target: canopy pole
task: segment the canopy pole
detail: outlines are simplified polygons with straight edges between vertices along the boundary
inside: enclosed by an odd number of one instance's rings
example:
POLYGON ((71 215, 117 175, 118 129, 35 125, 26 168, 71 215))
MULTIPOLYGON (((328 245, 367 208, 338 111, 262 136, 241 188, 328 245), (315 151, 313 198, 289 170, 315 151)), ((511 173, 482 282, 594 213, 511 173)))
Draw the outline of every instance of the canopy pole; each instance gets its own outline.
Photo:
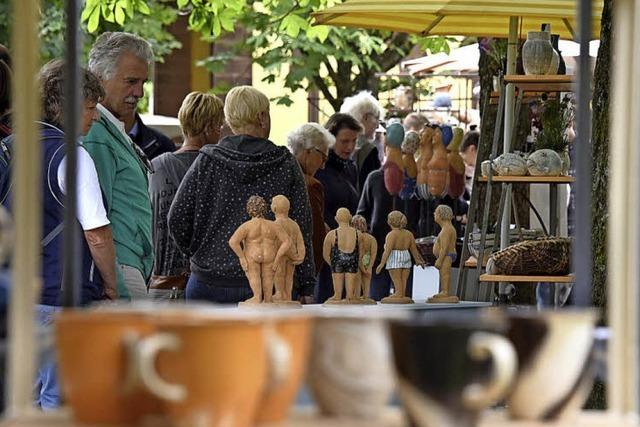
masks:
MULTIPOLYGON (((513 84, 510 83, 506 85, 505 94, 505 107, 503 149, 504 154, 511 151, 511 139, 514 122, 518 118, 514 118, 515 88, 513 84)), ((518 34, 519 17, 509 17, 509 32, 507 52, 507 62, 506 75, 512 75, 516 73, 518 34)), ((503 215, 502 213, 501 230, 500 249, 506 248, 509 244, 509 231, 511 219, 511 191, 506 194, 503 215)), ((506 283, 499 283, 499 295, 505 294, 506 283)))
POLYGON ((21 417, 33 409, 33 389, 36 349, 34 337, 34 305, 40 292, 40 269, 41 205, 41 148, 38 128, 33 124, 39 116, 39 101, 41 97, 37 89, 35 76, 38 70, 39 59, 38 18, 39 2, 34 0, 13 0, 12 50, 14 65, 13 93, 20 96, 13 96, 13 122, 15 133, 15 151, 13 175, 14 182, 13 205, 16 233, 12 280, 11 301, 9 308, 9 339, 7 409, 9 417, 21 417))

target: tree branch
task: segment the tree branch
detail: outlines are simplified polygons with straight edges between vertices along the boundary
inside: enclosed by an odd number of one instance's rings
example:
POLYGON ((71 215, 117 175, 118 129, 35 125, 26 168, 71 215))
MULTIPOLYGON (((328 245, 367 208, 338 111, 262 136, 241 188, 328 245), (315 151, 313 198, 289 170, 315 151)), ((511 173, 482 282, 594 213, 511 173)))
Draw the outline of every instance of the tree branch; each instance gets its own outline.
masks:
POLYGON ((322 93, 327 101, 331 104, 335 111, 339 111, 340 105, 336 97, 334 97, 329 88, 323 79, 318 75, 313 76, 313 81, 316 86, 322 93))
POLYGON ((405 33, 394 33, 391 39, 386 42, 387 46, 393 46, 398 48, 404 53, 399 53, 397 49, 389 48, 380 55, 376 55, 378 58, 371 58, 380 65, 382 71, 385 72, 397 65, 411 50, 413 46, 409 39, 409 34, 405 33))

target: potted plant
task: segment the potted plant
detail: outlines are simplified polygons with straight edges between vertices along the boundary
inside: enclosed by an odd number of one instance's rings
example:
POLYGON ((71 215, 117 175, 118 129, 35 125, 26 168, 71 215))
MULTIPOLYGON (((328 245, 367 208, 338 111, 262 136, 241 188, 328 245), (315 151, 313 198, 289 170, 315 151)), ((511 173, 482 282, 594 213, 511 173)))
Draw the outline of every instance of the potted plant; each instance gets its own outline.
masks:
POLYGON ((571 99, 565 97, 561 100, 555 98, 551 99, 547 98, 543 99, 537 109, 537 115, 533 121, 532 126, 535 137, 534 147, 536 151, 529 156, 528 164, 530 175, 567 175, 569 168, 569 161, 568 146, 571 138, 569 130, 572 126, 574 115, 574 108, 571 99), (559 167, 557 162, 558 158, 560 162, 559 167))

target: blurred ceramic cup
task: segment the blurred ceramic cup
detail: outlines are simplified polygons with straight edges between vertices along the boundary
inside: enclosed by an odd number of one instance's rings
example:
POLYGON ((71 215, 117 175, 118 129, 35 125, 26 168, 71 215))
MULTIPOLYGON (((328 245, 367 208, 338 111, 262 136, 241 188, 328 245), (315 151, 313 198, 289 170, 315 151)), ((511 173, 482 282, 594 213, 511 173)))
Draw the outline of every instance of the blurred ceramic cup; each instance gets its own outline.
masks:
POLYGON ((152 334, 156 328, 144 314, 135 310, 118 310, 104 311, 89 309, 91 310, 65 310, 60 313, 55 321, 56 343, 63 396, 71 408, 75 420, 84 424, 111 424, 115 425, 134 424, 141 422, 143 418, 160 412, 160 401, 137 385, 135 377, 128 367, 126 342, 133 336, 142 337, 152 334))
POLYGON ((175 427, 247 427, 252 425, 266 386, 270 385, 274 387, 285 382, 290 370, 291 350, 286 341, 278 336, 273 322, 264 321, 259 313, 250 313, 227 309, 215 310, 177 310, 157 320, 158 333, 137 341, 135 345, 133 361, 137 375, 148 390, 162 400, 164 412, 175 427))
POLYGON ((587 398, 593 382, 592 358, 594 325, 597 317, 596 312, 591 310, 578 311, 568 310, 559 311, 527 312, 515 312, 508 315, 509 330, 508 335, 516 350, 519 362, 519 370, 514 388, 507 401, 508 410, 512 418, 532 420, 546 420, 565 419, 577 415, 587 398))
MULTIPOLYGON (((268 375, 269 379, 266 384, 258 407, 255 419, 257 423, 276 423, 284 421, 287 417, 289 410, 297 395, 307 369, 312 325, 312 319, 309 314, 299 310, 276 309, 267 320, 273 323, 267 330, 273 340, 280 340, 287 346, 280 346, 272 347, 274 351, 289 351, 288 360, 288 365, 282 374, 272 373, 268 375)), ((272 355, 271 359, 277 359, 278 355, 272 355)))
POLYGON ((307 378, 309 387, 319 409, 323 414, 332 416, 375 419, 381 415, 389 401, 395 386, 391 363, 391 357, 385 320, 364 308, 345 308, 334 309, 326 308, 319 311, 314 325, 310 362, 307 378))
POLYGON ((400 320, 391 322, 390 329, 400 399, 412 424, 418 427, 474 427, 481 411, 494 404, 504 397, 511 385, 517 368, 516 354, 511 344, 501 333, 500 324, 481 320, 479 316, 465 316, 461 319, 457 316, 448 318, 400 320))

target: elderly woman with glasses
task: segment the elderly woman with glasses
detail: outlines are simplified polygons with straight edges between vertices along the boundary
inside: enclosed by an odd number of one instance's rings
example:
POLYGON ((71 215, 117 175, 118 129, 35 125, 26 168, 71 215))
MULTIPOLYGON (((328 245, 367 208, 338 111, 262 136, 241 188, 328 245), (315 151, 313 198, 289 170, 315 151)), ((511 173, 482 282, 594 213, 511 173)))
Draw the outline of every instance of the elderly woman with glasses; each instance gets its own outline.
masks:
POLYGON ((323 261, 322 254, 323 243, 327 230, 324 219, 324 202, 325 198, 323 186, 314 176, 319 169, 323 169, 328 156, 329 149, 335 142, 335 137, 322 126, 316 123, 305 123, 290 133, 287 138, 288 147, 296 158, 302 170, 311 207, 312 219, 312 245, 314 253, 315 270, 317 274, 322 266, 323 261))

